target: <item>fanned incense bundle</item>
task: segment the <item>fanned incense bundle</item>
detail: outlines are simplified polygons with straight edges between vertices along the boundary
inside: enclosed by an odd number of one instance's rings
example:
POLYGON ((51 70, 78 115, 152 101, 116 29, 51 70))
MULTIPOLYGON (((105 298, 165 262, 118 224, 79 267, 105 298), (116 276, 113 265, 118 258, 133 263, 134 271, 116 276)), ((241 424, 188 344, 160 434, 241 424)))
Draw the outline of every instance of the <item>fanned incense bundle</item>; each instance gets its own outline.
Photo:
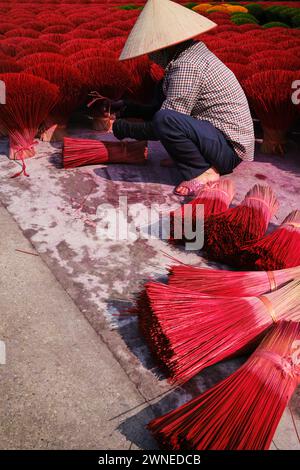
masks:
POLYGON ((7 58, 4 59, 0 58, 0 73, 16 73, 22 71, 22 67, 12 58, 7 57, 7 58))
POLYGON ((272 57, 266 55, 264 58, 258 59, 254 61, 251 61, 251 65, 249 65, 249 70, 250 68, 252 74, 259 72, 267 71, 272 70, 285 70, 290 71, 294 70, 296 71, 300 69, 300 58, 297 57, 282 51, 282 55, 278 56, 272 57))
POLYGON ((39 37, 39 33, 36 31, 29 28, 26 28, 18 27, 9 31, 4 35, 7 37, 18 37, 33 38, 37 38, 39 37))
POLYGON ((296 107, 293 103, 291 97, 291 85, 297 78, 297 72, 282 70, 267 70, 269 71, 259 72, 254 74, 244 81, 243 85, 245 89, 250 105, 261 122, 264 133, 264 139, 261 149, 264 153, 275 154, 284 154, 285 150, 286 136, 287 132, 295 120, 297 113, 296 107))
POLYGON ((51 42, 55 44, 60 45, 70 40, 70 34, 52 33, 46 33, 48 34, 44 34, 40 35, 40 39, 43 40, 51 42))
POLYGON ((83 39, 78 38, 76 39, 72 39, 66 42, 61 45, 61 53, 62 53, 66 56, 68 56, 74 53, 87 48, 96 47, 101 47, 103 42, 99 39, 83 39))
POLYGON ((0 105, 0 125, 9 136, 10 144, 10 158, 23 161, 23 167, 21 173, 25 173, 25 164, 23 160, 35 154, 34 147, 34 139, 38 129, 42 122, 47 116, 57 101, 59 93, 58 87, 41 78, 24 73, 17 74, 12 73, 0 75, 0 79, 6 84, 6 105, 0 105))
POLYGON ((68 33, 69 39, 74 38, 94 39, 95 39, 99 38, 99 34, 98 36, 97 32, 91 31, 88 29, 81 27, 74 30, 68 33))
POLYGON ((182 450, 186 449, 201 450, 268 450, 281 417, 293 393, 300 381, 300 363, 299 359, 300 323, 290 322, 281 321, 274 327, 243 366, 234 373, 204 393, 175 410, 150 422, 148 426, 151 431, 163 449, 182 450))
POLYGON ((107 163, 145 164, 147 156, 147 141, 125 141, 119 142, 105 141, 101 141, 90 139, 82 139, 64 138, 63 157, 63 168, 73 168, 81 166, 88 165, 107 163))
POLYGON ((296 280, 268 294, 248 297, 209 296, 198 292, 158 283, 146 283, 146 291, 142 293, 138 301, 139 325, 153 354, 169 375, 172 382, 186 382, 203 369, 243 351, 250 346, 274 323, 282 319, 300 321, 299 299, 300 293, 300 280, 296 280))
POLYGON ((271 218, 276 212, 278 208, 278 203, 274 194, 271 188, 267 186, 255 185, 247 194, 243 202, 238 206, 228 210, 224 213, 207 218, 205 225, 205 248, 210 258, 229 264, 239 266, 239 257, 240 250, 247 242, 259 240, 265 233, 271 218))
POLYGON ((48 33, 59 33, 61 34, 68 33, 70 32, 72 28, 70 25, 66 24, 59 24, 55 25, 49 26, 45 28, 41 28, 43 29, 43 33, 47 34, 48 33))
POLYGON ((39 39, 27 39, 25 43, 25 41, 23 37, 22 45, 21 49, 17 52, 17 57, 16 55, 17 60, 25 56, 30 54, 42 52, 46 52, 59 53, 60 49, 58 45, 51 42, 39 39))
MULTIPOLYGON (((102 47, 103 48, 97 47, 90 47, 92 48, 87 48, 83 50, 78 51, 72 54, 67 57, 64 57, 68 64, 77 64, 75 63, 79 60, 90 58, 105 57, 107 55, 107 51, 102 47)), ((117 56, 114 52, 110 52, 110 57, 114 57, 117 58, 117 56)))
POLYGON ((234 74, 242 86, 244 81, 245 80, 249 77, 249 73, 250 73, 248 64, 239 64, 235 62, 233 62, 227 61, 225 64, 234 74))
POLYGON ((199 192, 196 198, 180 207, 177 210, 170 213, 170 223, 171 229, 170 231, 171 235, 170 240, 178 243, 186 240, 185 233, 185 227, 187 223, 192 224, 192 229, 195 230, 196 226, 197 207, 200 205, 204 205, 204 217, 206 218, 211 215, 219 214, 227 210, 234 196, 234 186, 232 180, 223 178, 215 183, 208 183, 203 190, 199 192))
POLYGON ((300 210, 295 210, 288 215, 280 226, 274 231, 253 244, 246 245, 241 252, 242 263, 247 266, 261 270, 274 270, 294 267, 300 265, 300 210))
POLYGON ((83 91, 83 77, 75 67, 59 62, 51 63, 42 63, 26 70, 27 72, 47 80, 52 83, 58 86, 60 91, 59 97, 57 103, 51 111, 45 122, 45 129, 40 138, 45 141, 60 141, 66 132, 66 125, 71 114, 83 101, 84 94, 83 91))
POLYGON ((80 60, 75 64, 80 71, 85 80, 87 89, 91 92, 96 91, 102 95, 111 99, 120 99, 124 94, 124 93, 130 89, 131 81, 131 77, 125 65, 119 62, 115 59, 104 57, 93 57, 80 60))
POLYGON ((195 290, 203 294, 210 295, 238 297, 252 296, 259 295, 276 290, 288 282, 292 280, 300 278, 300 266, 293 268, 271 271, 229 271, 217 269, 211 269, 185 265, 175 265, 170 268, 168 279, 169 285, 181 288, 188 288, 190 290, 195 290))
POLYGON ((45 52, 41 52, 39 53, 34 53, 26 56, 19 59, 18 62, 21 66, 25 70, 31 67, 34 67, 41 64, 48 63, 60 63, 64 62, 66 58, 63 56, 57 53, 45 52))

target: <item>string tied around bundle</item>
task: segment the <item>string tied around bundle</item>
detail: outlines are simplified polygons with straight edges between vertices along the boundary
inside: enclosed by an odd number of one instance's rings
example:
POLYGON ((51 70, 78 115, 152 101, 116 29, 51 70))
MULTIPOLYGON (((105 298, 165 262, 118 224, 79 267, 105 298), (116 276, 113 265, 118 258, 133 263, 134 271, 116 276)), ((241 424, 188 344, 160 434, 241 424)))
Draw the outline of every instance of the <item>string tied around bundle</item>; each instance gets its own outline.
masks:
POLYGON ((300 228, 300 223, 294 222, 288 222, 283 225, 285 226, 290 226, 294 228, 300 228))
POLYGON ((261 357, 272 362, 277 368, 281 370, 284 377, 289 376, 294 379, 300 380, 300 360, 299 356, 295 353, 288 356, 283 357, 279 354, 274 352, 269 351, 265 349, 255 351, 254 356, 261 357))
POLYGON ((269 280, 270 287, 270 291, 275 291, 277 289, 277 285, 274 273, 273 271, 267 271, 267 275, 269 280))
POLYGON ((96 91, 92 91, 94 92, 90 92, 88 96, 89 96, 92 98, 93 98, 87 105, 88 108, 92 107, 97 101, 107 101, 108 103, 108 112, 110 116, 111 112, 110 114, 111 108, 111 101, 109 98, 102 95, 98 92, 96 91))
POLYGON ((270 207, 269 204, 267 202, 260 198, 256 197, 255 197, 250 196, 245 198, 245 202, 250 200, 257 201, 260 203, 264 204, 267 208, 269 211, 270 207))
POLYGON ((27 173, 26 168, 26 166, 22 152, 27 151, 33 151, 34 149, 34 145, 37 144, 37 141, 35 141, 33 142, 27 146, 24 146, 20 148, 14 152, 15 160, 20 160, 21 162, 21 167, 22 165, 21 171, 18 172, 10 177, 11 178, 15 178, 23 174, 27 177, 31 176, 27 173), (21 154, 19 158, 17 158, 17 156, 19 153, 21 154))
POLYGON ((264 305, 267 309, 267 310, 271 317, 274 323, 277 323, 277 319, 275 311, 273 306, 271 302, 266 296, 262 295, 257 297, 264 305))

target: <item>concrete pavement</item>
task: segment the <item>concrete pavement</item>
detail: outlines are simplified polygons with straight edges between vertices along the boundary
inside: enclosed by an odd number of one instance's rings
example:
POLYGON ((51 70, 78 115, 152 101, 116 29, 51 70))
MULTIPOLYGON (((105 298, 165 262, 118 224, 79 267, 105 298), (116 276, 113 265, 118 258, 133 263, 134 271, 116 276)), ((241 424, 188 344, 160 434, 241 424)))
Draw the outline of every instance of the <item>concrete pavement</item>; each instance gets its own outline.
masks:
POLYGON ((136 433, 145 448, 154 448, 155 444, 145 431, 144 424, 153 417, 149 408, 141 413, 145 405, 142 397, 113 356, 38 255, 33 255, 16 251, 18 249, 36 253, 6 210, 0 205, 0 340, 5 341, 7 353, 6 365, 0 365, 0 449, 129 449, 133 445, 117 428, 124 420, 137 413, 143 417, 139 422, 135 419, 130 433, 136 433))

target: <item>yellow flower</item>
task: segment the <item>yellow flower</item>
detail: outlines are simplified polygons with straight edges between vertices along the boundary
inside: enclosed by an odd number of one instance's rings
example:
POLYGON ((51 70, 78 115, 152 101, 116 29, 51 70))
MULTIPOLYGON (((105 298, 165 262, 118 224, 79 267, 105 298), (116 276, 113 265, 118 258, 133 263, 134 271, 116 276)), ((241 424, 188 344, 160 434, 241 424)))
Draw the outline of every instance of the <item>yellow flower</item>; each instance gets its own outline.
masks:
POLYGON ((205 11, 212 7, 213 6, 209 3, 204 3, 202 4, 197 5, 191 9, 195 10, 193 11, 200 12, 207 12, 205 11))
POLYGON ((207 13, 214 12, 222 12, 229 13, 228 9, 225 6, 221 5, 217 5, 212 7, 205 11, 209 12, 207 13))
POLYGON ((227 7, 227 11, 230 13, 243 12, 248 13, 248 9, 246 7, 235 5, 228 5, 227 7))

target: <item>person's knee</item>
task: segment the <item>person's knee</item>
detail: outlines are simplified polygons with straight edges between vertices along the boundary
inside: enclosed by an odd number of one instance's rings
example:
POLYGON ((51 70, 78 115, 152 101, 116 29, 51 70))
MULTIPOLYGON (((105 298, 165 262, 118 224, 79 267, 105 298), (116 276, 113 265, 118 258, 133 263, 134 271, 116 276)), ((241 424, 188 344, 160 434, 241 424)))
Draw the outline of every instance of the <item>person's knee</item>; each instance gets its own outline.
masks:
POLYGON ((175 120, 174 112, 171 110, 163 109, 165 110, 160 110, 156 112, 153 118, 153 122, 156 133, 161 137, 167 134, 176 127, 177 127, 176 118, 175 120))

